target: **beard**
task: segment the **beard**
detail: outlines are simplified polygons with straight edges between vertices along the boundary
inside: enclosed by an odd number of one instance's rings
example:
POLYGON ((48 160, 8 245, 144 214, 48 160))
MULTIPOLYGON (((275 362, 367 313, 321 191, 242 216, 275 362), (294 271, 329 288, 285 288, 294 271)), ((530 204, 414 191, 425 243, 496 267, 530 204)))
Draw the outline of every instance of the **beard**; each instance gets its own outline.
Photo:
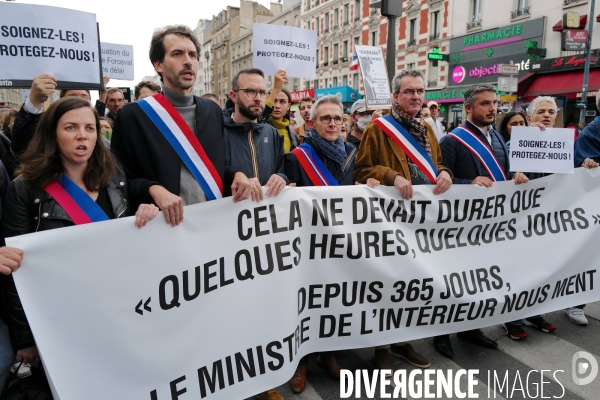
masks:
MULTIPOLYGON (((264 110, 263 106, 259 104, 260 108, 258 111, 254 111, 249 107, 244 104, 240 101, 238 101, 237 104, 239 113, 245 117, 251 120, 255 120, 260 116, 261 116, 264 110)), ((255 106, 254 102, 251 106, 255 106)))
MULTIPOLYGON (((193 85, 195 81, 189 82, 180 80, 180 75, 184 72, 189 71, 194 72, 193 70, 192 68, 183 68, 181 71, 177 72, 171 70, 167 70, 163 73, 164 77, 163 77, 165 81, 167 81, 174 87, 186 90, 190 89, 193 85)), ((194 73, 194 77, 196 74, 194 73)))

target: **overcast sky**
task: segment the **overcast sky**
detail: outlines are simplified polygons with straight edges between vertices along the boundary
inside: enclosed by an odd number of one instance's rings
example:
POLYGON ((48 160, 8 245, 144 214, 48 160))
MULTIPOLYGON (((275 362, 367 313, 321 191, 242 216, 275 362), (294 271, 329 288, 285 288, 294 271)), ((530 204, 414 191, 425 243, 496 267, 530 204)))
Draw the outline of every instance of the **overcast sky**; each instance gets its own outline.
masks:
MULTIPOLYGON (((148 58, 149 43, 153 32, 157 27, 175 24, 184 24, 194 29, 199 19, 206 18, 210 19, 221 11, 228 5, 239 7, 240 0, 173 0, 150 2, 123 0, 96 0, 92 1, 70 0, 36 0, 26 1, 16 0, 16 2, 68 8, 94 13, 100 26, 101 42, 134 45, 134 55, 135 81, 111 81, 109 86, 128 86, 132 87, 146 75, 154 75, 154 70, 148 58), (149 4, 155 4, 163 6, 153 6, 149 4)), ((270 0, 255 0, 268 8, 270 0)))

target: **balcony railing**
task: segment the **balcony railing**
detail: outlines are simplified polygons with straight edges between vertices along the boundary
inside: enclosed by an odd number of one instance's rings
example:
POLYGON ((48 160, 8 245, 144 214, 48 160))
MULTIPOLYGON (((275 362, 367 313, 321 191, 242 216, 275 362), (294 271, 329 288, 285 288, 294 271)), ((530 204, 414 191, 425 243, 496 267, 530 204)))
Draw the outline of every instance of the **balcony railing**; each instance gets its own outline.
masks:
POLYGON ((362 18, 360 16, 356 16, 354 19, 355 22, 360 20, 362 18))
POLYGON ((429 36, 429 41, 434 41, 439 39, 440 37, 440 33, 437 33, 429 36))
POLYGON ((530 15, 530 8, 529 6, 521 9, 511 11, 511 19, 514 19, 521 16, 530 15))
POLYGON ((417 40, 413 39, 409 41, 408 40, 407 47, 411 47, 416 46, 416 41, 417 40))
POLYGON ((436 87, 437 85, 437 80, 428 80, 427 83, 427 87, 436 87))
POLYGON ((564 6, 566 6, 583 1, 581 0, 564 0, 563 3, 564 6))
POLYGON ((481 27, 482 21, 480 20, 474 20, 474 21, 467 23, 467 30, 469 30, 477 27, 481 27))

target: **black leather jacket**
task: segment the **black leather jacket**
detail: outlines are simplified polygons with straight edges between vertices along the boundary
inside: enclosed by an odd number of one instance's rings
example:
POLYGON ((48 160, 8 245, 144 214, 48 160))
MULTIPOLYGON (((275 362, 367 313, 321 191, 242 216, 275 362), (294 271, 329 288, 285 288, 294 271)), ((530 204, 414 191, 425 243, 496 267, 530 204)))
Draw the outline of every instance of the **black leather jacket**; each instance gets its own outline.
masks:
MULTIPOLYGON (((27 182, 18 178, 10 183, 5 202, 5 211, 2 223, 4 237, 12 237, 34 232, 71 226, 75 224, 61 206, 47 193, 39 188, 34 188, 27 182)), ((4 281, 9 311, 11 316, 9 321, 15 337, 15 345, 17 349, 23 349, 35 345, 33 336, 17 292, 12 275, 4 276, 4 281)), ((118 218, 129 216, 126 181, 124 173, 120 169, 115 177, 107 187, 109 197, 114 215, 118 218)))

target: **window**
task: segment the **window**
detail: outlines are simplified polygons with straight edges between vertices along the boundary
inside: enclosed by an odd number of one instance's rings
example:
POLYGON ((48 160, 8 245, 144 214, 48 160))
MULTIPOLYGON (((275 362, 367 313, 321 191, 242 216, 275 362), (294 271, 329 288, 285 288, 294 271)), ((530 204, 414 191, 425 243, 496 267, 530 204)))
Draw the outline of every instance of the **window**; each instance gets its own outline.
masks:
POLYGON ((309 82, 311 81, 307 80, 305 82, 305 90, 309 90, 310 88, 311 83, 309 82))
POLYGON ((311 2, 313 0, 306 0, 306 3, 305 10, 308 10, 306 11, 310 10, 311 2))
POLYGON ((343 42, 343 52, 342 57, 347 58, 348 58, 348 42, 347 40, 343 42))
POLYGON ((339 24, 339 11, 337 8, 334 12, 334 19, 333 23, 334 27, 337 27, 339 24))
POLYGON ((472 0, 471 5, 472 3, 472 8, 471 21, 479 21, 481 18, 481 0, 472 0))
POLYGON ((430 40, 435 40, 439 39, 439 11, 438 11, 431 13, 431 17, 430 40))
POLYGON ((355 37, 354 40, 354 45, 359 45, 360 43, 360 39, 359 37, 355 37))
POLYGON ((334 60, 338 59, 340 57, 339 52, 339 46, 338 44, 334 44, 333 57, 334 60))
POLYGON ((324 62, 327 63, 328 63, 329 59, 329 47, 325 47, 324 50, 324 62))
POLYGON ((375 46, 377 45, 376 40, 376 32, 372 32, 371 35, 371 46, 375 46))
POLYGON ((348 76, 346 75, 344 75, 342 79, 343 85, 343 86, 347 86, 348 84, 348 76))
POLYGON ((324 32, 328 32, 329 30, 329 13, 326 13, 325 16, 325 21, 324 32))
POLYGON ((314 89, 319 89, 319 81, 320 80, 316 79, 314 81, 314 89))
POLYGON ((359 79, 358 74, 354 74, 353 77, 353 88, 358 91, 359 89, 359 79))
POLYGON ((320 19, 318 16, 316 19, 316 26, 317 34, 320 34, 321 33, 320 26, 320 19))
POLYGON ((335 77, 333 79, 333 87, 337 87, 338 85, 338 79, 339 78, 335 77))
POLYGON ((324 81, 324 88, 327 88, 328 86, 328 78, 325 78, 324 81))
POLYGON ((361 13, 361 7, 360 0, 355 0, 354 9, 354 20, 357 21, 360 19, 361 13))
POLYGON ((343 17, 343 21, 344 25, 348 24, 349 20, 349 4, 345 4, 347 5, 344 5, 343 17))
POLYGON ((407 65, 407 69, 410 70, 416 69, 415 68, 415 63, 408 63, 407 65))
POLYGON ((517 10, 522 10, 529 7, 530 3, 530 1, 528 0, 517 0, 517 10))
POLYGON ((319 49, 316 50, 316 56, 317 64, 318 66, 320 61, 319 54, 319 49))
POLYGON ((415 42, 416 26, 416 19, 412 19, 410 20, 409 35, 409 45, 415 42))

